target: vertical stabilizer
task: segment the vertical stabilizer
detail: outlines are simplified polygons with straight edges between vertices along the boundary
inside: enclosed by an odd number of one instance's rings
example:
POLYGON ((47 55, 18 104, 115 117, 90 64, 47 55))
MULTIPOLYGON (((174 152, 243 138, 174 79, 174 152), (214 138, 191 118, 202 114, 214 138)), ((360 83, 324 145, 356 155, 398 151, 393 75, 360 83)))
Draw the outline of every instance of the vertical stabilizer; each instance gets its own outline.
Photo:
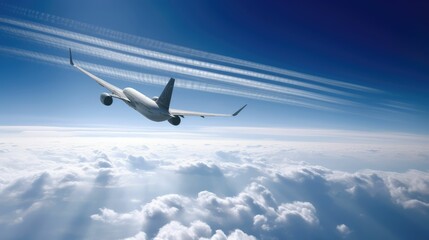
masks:
POLYGON ((74 61, 73 63, 71 48, 69 48, 69 55, 70 65, 74 66, 74 61))
POLYGON ((172 95, 175 79, 173 78, 171 78, 165 87, 163 91, 156 102, 159 106, 164 108, 168 110, 170 105, 170 102, 172 95))

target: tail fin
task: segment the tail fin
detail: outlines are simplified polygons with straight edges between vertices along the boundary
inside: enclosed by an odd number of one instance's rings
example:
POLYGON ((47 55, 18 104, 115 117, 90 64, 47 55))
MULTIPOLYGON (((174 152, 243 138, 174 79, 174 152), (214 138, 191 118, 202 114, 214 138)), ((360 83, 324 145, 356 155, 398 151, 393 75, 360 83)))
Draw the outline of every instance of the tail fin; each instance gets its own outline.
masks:
POLYGON ((171 78, 165 87, 163 91, 156 102, 160 107, 164 107, 165 109, 169 109, 170 103, 170 102, 172 95, 175 79, 173 78, 171 78))
POLYGON ((69 48, 69 55, 70 65, 74 66, 74 61, 73 63, 71 48, 69 48))

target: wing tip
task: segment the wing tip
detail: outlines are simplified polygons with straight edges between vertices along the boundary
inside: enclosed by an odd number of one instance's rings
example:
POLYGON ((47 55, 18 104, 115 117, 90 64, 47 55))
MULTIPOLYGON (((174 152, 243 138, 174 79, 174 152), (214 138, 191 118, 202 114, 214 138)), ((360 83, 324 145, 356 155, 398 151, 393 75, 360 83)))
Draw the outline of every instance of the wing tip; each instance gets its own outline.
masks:
POLYGON ((71 48, 69 48, 69 55, 70 65, 74 66, 74 61, 73 63, 71 48))
POLYGON ((243 106, 238 110, 234 113, 233 112, 232 116, 236 116, 248 105, 246 104, 243 106))

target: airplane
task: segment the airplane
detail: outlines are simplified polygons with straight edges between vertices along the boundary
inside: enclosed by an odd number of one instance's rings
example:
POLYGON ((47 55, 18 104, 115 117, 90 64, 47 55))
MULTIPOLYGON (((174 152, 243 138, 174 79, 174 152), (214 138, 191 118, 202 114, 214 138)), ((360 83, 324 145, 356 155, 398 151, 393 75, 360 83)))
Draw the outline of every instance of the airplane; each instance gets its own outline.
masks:
POLYGON ((245 105, 232 114, 222 114, 198 112, 174 109, 170 108, 170 104, 174 85, 175 79, 171 78, 167 84, 159 97, 150 98, 136 90, 129 87, 121 89, 105 81, 84 69, 73 62, 71 49, 69 47, 69 52, 70 64, 94 80, 103 87, 110 91, 110 93, 102 93, 100 96, 100 100, 104 105, 109 106, 113 103, 113 97, 121 100, 147 118, 156 122, 161 122, 166 120, 171 124, 175 126, 179 125, 181 122, 181 118, 188 116, 199 116, 203 118, 208 117, 226 117, 237 116, 247 105, 245 105))

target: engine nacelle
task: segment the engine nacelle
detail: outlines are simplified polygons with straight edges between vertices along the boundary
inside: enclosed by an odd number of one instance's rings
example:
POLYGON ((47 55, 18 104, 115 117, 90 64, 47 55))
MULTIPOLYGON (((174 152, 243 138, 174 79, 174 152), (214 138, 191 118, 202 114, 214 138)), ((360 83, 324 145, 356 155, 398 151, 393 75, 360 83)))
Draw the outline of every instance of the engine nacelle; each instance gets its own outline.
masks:
POLYGON ((158 96, 154 96, 153 98, 152 96, 152 100, 156 102, 159 98, 158 96))
POLYGON ((169 123, 175 126, 179 125, 181 121, 180 117, 179 116, 175 116, 169 119, 168 120, 169 123))
POLYGON ((109 106, 113 103, 113 98, 110 94, 106 93, 102 93, 100 96, 100 100, 104 105, 109 106))

